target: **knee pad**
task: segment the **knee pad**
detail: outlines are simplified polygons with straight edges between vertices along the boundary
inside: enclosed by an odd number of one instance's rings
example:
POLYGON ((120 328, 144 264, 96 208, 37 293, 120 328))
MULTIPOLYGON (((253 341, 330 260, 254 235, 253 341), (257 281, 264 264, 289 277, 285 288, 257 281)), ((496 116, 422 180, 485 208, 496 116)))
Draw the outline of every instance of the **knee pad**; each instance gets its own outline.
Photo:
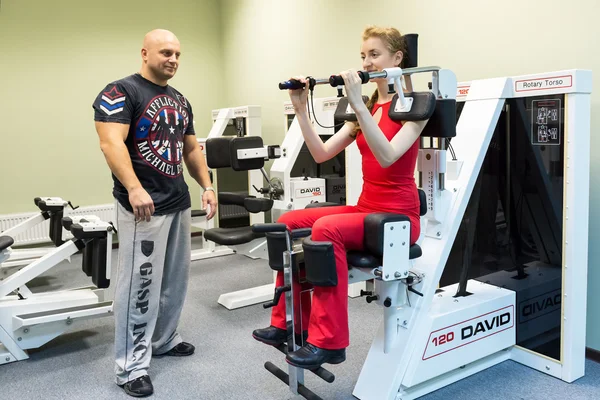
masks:
POLYGON ((303 242, 304 259, 306 275, 306 280, 316 286, 337 286, 338 281, 335 258, 333 246, 332 242, 318 241, 313 241, 310 237, 306 237, 303 242))
POLYGON ((286 241, 285 232, 271 232, 266 234, 267 245, 269 265, 273 270, 279 271, 283 271, 283 253, 287 250, 287 246, 286 241))
MULTIPOLYGON (((265 234, 267 241, 267 248, 270 268, 277 271, 283 271, 284 268, 283 253, 288 250, 286 240, 286 233, 282 232, 270 232, 265 234)), ((299 228, 291 231, 291 239, 294 240, 309 236, 311 232, 311 228, 299 228)))

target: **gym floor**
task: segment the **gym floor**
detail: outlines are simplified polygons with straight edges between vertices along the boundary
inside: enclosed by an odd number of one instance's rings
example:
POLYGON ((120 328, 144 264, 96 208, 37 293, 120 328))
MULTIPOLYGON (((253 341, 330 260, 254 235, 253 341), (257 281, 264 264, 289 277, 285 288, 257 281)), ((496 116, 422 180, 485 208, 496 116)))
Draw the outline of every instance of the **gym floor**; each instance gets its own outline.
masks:
MULTIPOLYGON (((301 399, 292 395, 284 384, 264 369, 264 361, 271 361, 283 368, 286 364, 280 351, 252 340, 251 333, 254 328, 269 326, 269 311, 258 305, 231 311, 216 303, 219 294, 265 284, 273 277, 271 271, 264 260, 252 260, 236 254, 193 262, 187 298, 180 325, 182 337, 196 346, 196 354, 190 357, 153 359, 149 372, 155 388, 154 399, 243 399, 264 400, 301 399)), ((108 317, 74 324, 73 329, 37 350, 30 351, 30 359, 0 366, 0 398, 39 399, 130 399, 114 382, 113 367, 114 320, 108 317)), ((422 400, 475 399, 547 400, 551 399, 590 400, 600 398, 600 364, 587 360, 586 376, 570 385, 511 361, 505 362, 426 396, 422 400)), ((367 304, 363 298, 349 300, 351 341, 345 364, 325 366, 336 375, 335 383, 329 384, 310 374, 306 373, 306 385, 325 399, 354 399, 352 391, 381 318, 381 310, 376 306, 367 304)), ((33 292, 64 289, 92 284, 81 270, 81 258, 78 254, 69 262, 65 261, 28 285, 33 292)), ((113 250, 113 277, 116 271, 117 251, 113 250)), ((115 282, 113 278, 109 295, 111 299, 115 282)))

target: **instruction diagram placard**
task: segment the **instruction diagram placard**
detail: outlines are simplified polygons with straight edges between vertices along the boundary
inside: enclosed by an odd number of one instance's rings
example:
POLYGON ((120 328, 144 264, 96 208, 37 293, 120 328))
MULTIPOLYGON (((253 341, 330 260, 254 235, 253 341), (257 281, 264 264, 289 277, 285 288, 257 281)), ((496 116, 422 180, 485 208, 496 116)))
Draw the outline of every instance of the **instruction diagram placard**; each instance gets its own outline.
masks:
POLYGON ((531 140, 533 145, 560 145, 562 140, 561 101, 560 99, 546 99, 544 100, 532 100, 532 119, 531 140))

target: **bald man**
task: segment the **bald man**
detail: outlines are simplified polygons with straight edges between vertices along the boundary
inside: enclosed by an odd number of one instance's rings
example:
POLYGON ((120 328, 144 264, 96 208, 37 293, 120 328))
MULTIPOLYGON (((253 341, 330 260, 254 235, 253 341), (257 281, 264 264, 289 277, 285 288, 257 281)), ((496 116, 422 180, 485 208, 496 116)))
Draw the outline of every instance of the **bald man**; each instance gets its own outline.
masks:
POLYGON ((140 72, 108 84, 98 95, 94 103, 95 122, 101 149, 114 178, 113 195, 116 199, 119 245, 119 262, 114 311, 115 319, 116 383, 132 396, 143 397, 153 393, 153 388, 148 372, 151 356, 188 356, 194 353, 194 346, 183 341, 176 331, 186 294, 191 252, 191 199, 183 174, 183 160, 191 175, 204 190, 202 201, 210 219, 215 215, 217 204, 204 157, 195 136, 191 104, 181 93, 167 84, 179 68, 180 44, 174 33, 164 30, 153 30, 145 36, 141 52, 142 64, 140 72))

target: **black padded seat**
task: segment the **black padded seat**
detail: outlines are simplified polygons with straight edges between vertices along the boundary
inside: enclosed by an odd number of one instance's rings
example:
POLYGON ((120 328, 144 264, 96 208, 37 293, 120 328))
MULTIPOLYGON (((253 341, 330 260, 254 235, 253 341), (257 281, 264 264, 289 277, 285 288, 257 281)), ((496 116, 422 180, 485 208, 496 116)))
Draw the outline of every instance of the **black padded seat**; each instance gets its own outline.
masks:
POLYGON ((204 210, 192 210, 191 212, 191 216, 192 218, 196 217, 200 217, 208 215, 206 214, 208 213, 204 210))
MULTIPOLYGON (((359 251, 348 251, 347 254, 347 261, 349 266, 360 268, 376 268, 382 266, 382 259, 374 256, 370 253, 363 252, 359 251)), ((409 259, 416 259, 422 255, 422 251, 421 247, 417 244, 413 244, 409 250, 409 259)))
POLYGON ((265 233, 254 233, 251 226, 244 226, 246 227, 230 228, 215 228, 204 231, 204 238, 220 245, 238 245, 247 243, 257 238, 265 237, 265 233))
POLYGON ((14 244, 14 240, 12 237, 8 236, 0 236, 0 251, 2 251, 14 244))

